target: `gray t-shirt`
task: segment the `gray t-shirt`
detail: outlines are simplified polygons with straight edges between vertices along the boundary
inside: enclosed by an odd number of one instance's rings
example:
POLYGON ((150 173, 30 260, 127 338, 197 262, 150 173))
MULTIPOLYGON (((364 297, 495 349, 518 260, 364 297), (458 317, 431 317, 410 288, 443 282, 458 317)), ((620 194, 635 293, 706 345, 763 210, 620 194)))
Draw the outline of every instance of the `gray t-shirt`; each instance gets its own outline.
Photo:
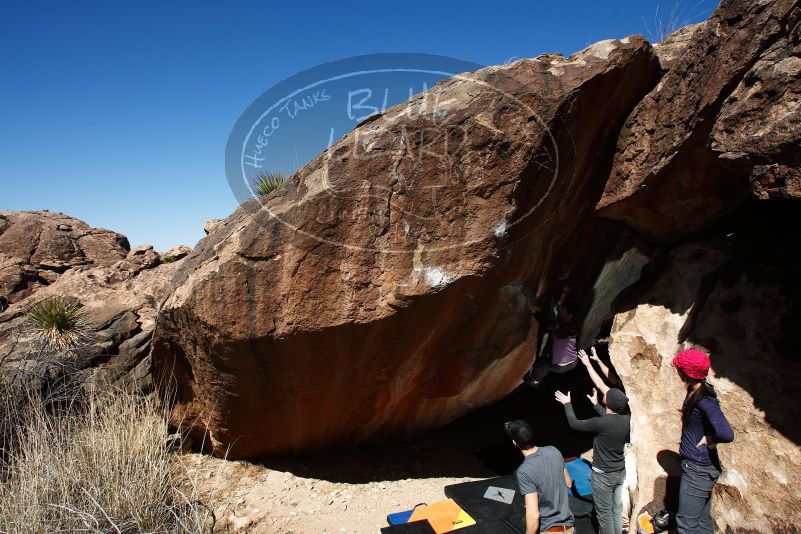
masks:
POLYGON ((569 507, 568 492, 564 475, 565 464, 560 452, 554 446, 541 447, 533 454, 526 456, 523 462, 515 472, 522 496, 535 492, 539 494, 540 533, 553 526, 566 525, 573 525, 573 515, 569 507))

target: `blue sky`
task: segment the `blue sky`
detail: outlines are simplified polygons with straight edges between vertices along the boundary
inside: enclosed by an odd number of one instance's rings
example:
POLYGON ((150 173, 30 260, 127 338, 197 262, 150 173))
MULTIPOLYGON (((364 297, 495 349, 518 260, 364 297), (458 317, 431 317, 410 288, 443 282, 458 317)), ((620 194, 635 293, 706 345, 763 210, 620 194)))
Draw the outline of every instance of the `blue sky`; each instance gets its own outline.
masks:
POLYGON ((162 251, 181 243, 192 245, 203 236, 203 221, 226 216, 237 206, 224 170, 226 141, 239 116, 252 101, 281 80, 321 63, 355 55, 382 52, 409 52, 439 54, 486 65, 552 52, 569 54, 601 39, 640 33, 653 38, 673 20, 684 24, 706 19, 717 4, 715 0, 679 1, 655 0, 533 1, 511 3, 458 1, 350 2, 333 0, 293 2, 166 2, 0 1, 0 209, 61 211, 128 236, 133 246, 149 242, 162 251))

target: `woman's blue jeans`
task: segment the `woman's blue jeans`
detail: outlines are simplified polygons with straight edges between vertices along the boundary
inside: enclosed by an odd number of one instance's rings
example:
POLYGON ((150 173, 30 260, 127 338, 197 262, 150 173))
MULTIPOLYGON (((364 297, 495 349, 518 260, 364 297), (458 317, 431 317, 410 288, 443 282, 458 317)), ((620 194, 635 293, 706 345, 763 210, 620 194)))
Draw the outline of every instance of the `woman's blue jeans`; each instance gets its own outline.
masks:
POLYGON ((678 511, 676 517, 678 534, 710 534, 714 532, 714 525, 710 512, 712 491, 721 473, 715 466, 702 466, 686 459, 682 463, 682 472, 679 496, 678 511))

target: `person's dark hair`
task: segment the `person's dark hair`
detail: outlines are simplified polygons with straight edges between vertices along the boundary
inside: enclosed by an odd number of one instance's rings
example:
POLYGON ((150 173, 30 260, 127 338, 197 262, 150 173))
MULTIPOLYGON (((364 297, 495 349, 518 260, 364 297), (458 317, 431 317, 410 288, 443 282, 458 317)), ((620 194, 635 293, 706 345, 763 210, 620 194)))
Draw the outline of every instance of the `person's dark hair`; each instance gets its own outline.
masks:
POLYGON ((579 306, 576 301, 571 299, 564 300, 563 306, 566 312, 571 315, 575 316, 579 310, 579 306))
POLYGON ((530 424, 522 420, 516 420, 505 423, 504 427, 507 434, 521 450, 531 449, 536 446, 536 441, 533 429, 530 424))
POLYGON ((713 386, 705 380, 700 381, 700 386, 685 399, 682 409, 682 421, 683 425, 686 425, 693 410, 698 402, 705 397, 717 398, 716 392, 713 386))
POLYGON ((563 338, 577 333, 576 317, 578 310, 578 304, 574 301, 570 299, 561 304, 561 308, 569 315, 569 318, 565 318, 557 317, 557 322, 554 331, 557 337, 563 338))

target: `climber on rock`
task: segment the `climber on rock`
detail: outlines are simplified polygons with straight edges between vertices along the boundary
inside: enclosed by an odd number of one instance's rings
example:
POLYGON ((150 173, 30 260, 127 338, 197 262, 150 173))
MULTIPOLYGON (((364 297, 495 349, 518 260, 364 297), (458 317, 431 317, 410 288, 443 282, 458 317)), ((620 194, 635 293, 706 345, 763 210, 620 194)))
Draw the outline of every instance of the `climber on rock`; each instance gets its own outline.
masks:
POLYGON ((526 534, 535 534, 541 532, 560 532, 566 534, 574 534, 574 518, 570 509, 567 488, 573 485, 565 465, 561 452, 553 446, 537 446, 532 428, 526 421, 517 420, 505 423, 505 431, 525 457, 515 473, 521 494, 524 498, 525 508, 526 534))
MULTIPOLYGON (((599 417, 583 420, 577 419, 571 401, 570 393, 555 392, 555 399, 564 405, 565 413, 570 427, 575 430, 594 433, 593 460, 591 484, 595 511, 601 534, 622 534, 622 491, 625 478, 625 459, 624 450, 629 438, 630 417, 627 397, 620 389, 608 387, 595 371, 586 352, 582 350, 578 352, 580 359, 587 369, 596 387, 588 397, 599 417), (598 390, 600 389, 605 407, 599 403, 598 390)), ((593 359, 597 359, 597 353, 592 348, 593 359)))
POLYGON ((714 529, 710 511, 712 491, 721 473, 722 469, 715 444, 732 442, 734 438, 733 431, 721 409, 715 390, 706 380, 710 366, 709 356, 700 350, 685 350, 677 354, 672 362, 682 380, 687 384, 687 394, 682 405, 682 432, 679 452, 682 459, 682 473, 680 485, 678 510, 676 515, 677 529, 680 534, 712 533, 714 529))
MULTIPOLYGON (((542 349, 536 359, 533 367, 524 378, 525 383, 535 388, 539 387, 543 379, 550 373, 560 374, 568 372, 575 368, 577 363, 577 356, 576 341, 577 337, 576 316, 578 308, 577 304, 569 298, 570 287, 566 284, 555 306, 555 317, 553 322, 548 321, 547 316, 544 321, 547 334, 543 338, 542 346, 544 347, 550 341, 550 361, 544 357, 546 351, 542 349)), ((537 308, 530 306, 533 316, 537 308)))

